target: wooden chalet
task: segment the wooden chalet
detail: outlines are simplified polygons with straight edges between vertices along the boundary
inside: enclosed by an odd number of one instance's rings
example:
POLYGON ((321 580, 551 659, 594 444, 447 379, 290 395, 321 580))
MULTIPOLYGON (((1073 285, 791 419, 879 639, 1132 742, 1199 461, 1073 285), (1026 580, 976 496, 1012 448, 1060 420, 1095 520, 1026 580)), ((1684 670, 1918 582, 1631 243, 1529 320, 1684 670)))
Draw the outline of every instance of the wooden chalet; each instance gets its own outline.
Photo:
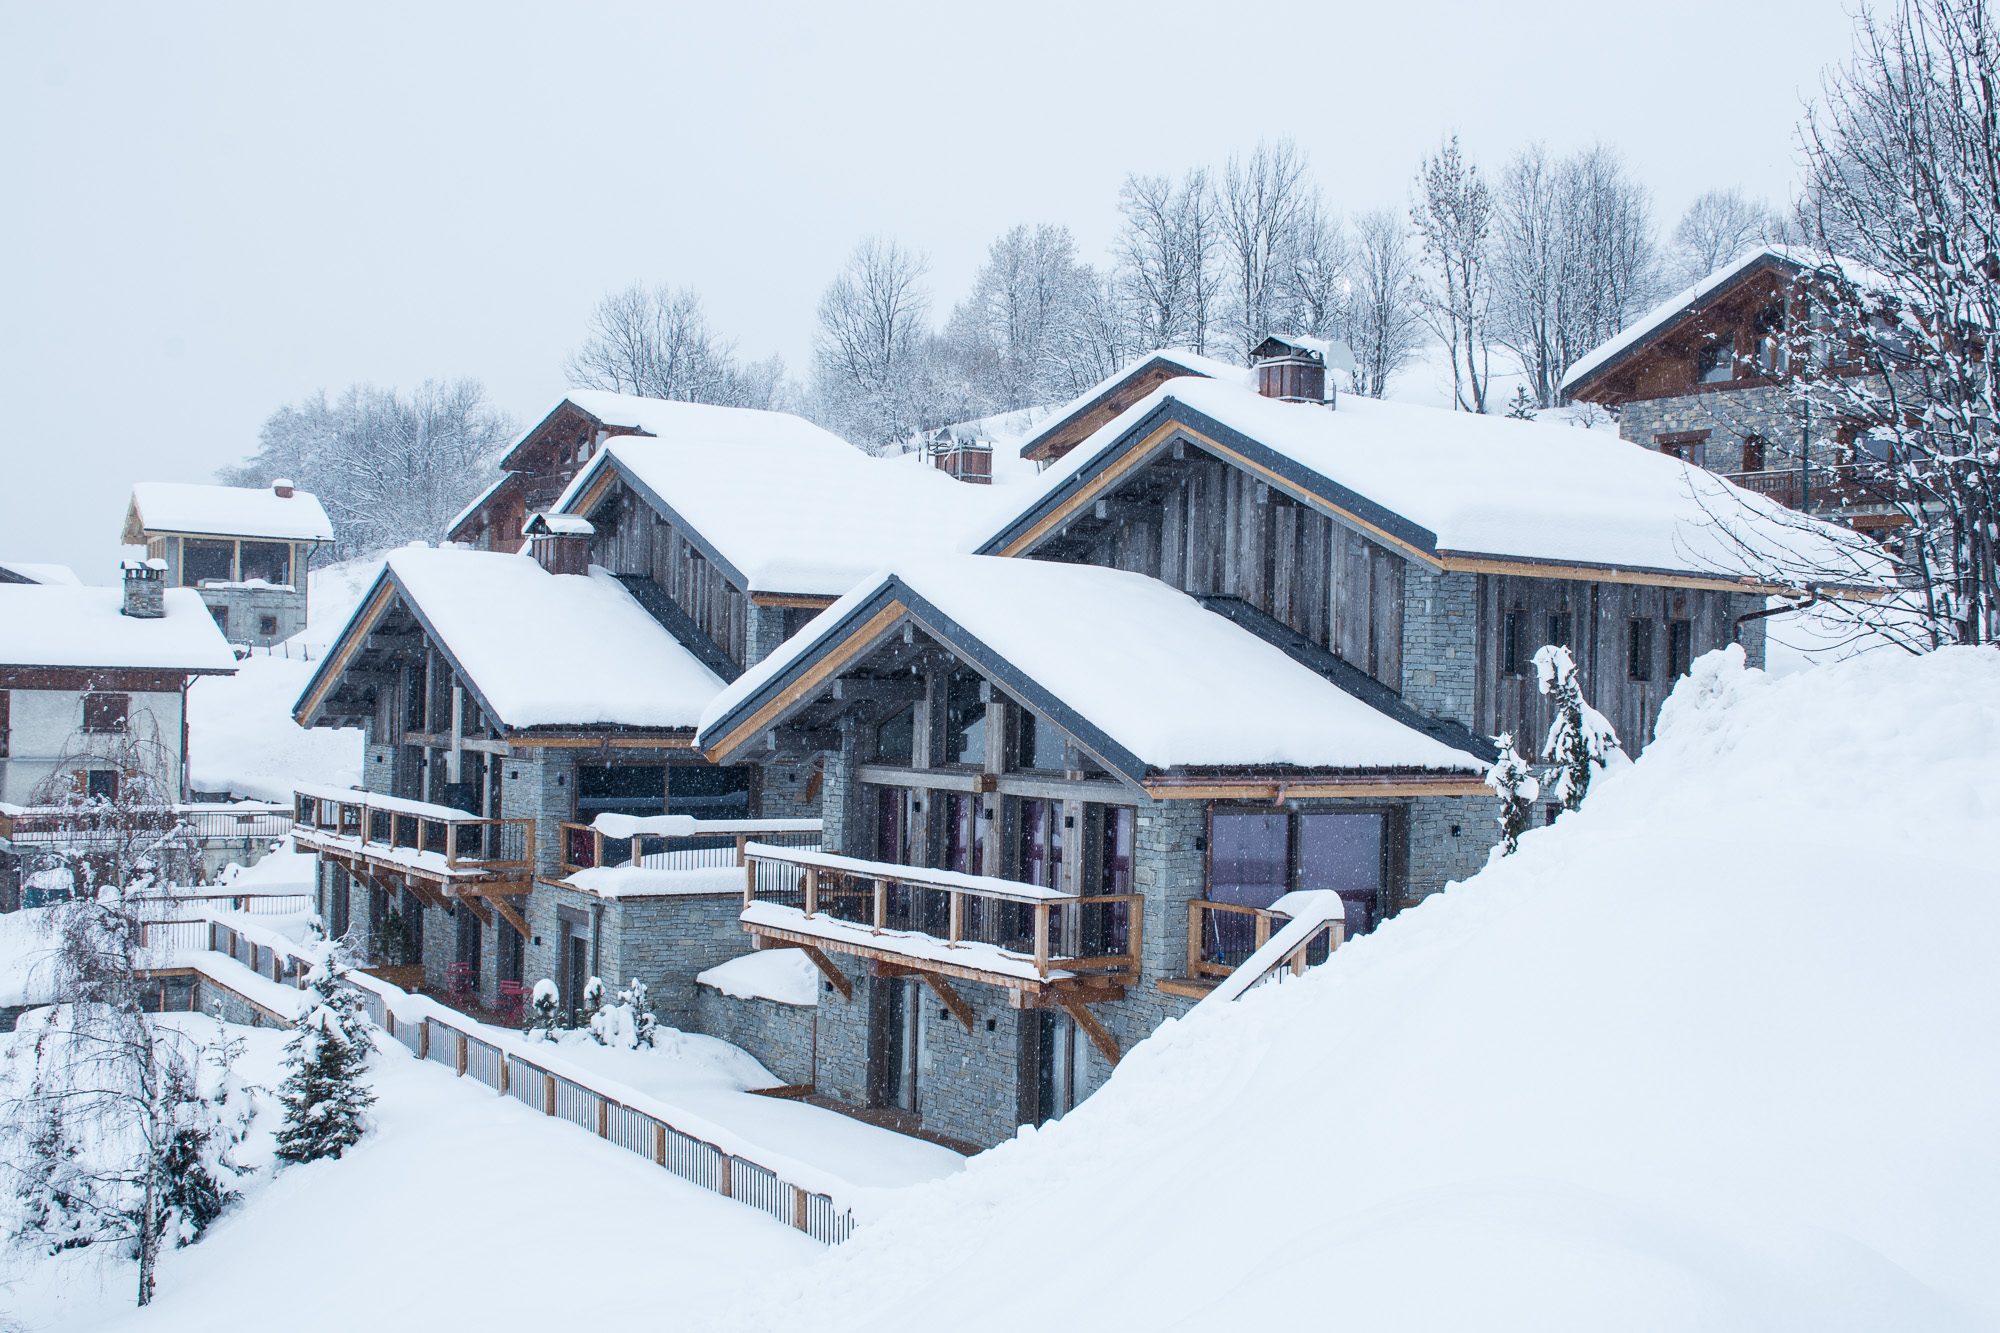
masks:
POLYGON ((1866 286, 1885 281, 1849 261, 1788 247, 1764 247, 1747 253, 1639 318, 1612 340, 1579 360, 1566 375, 1562 390, 1571 398, 1613 409, 1626 440, 1724 475, 1735 485, 1794 509, 1831 516, 1858 529, 1879 529, 1902 521, 1877 483, 1870 481, 1868 423, 1845 415, 1811 385, 1866 373, 1857 330, 1831 328, 1813 291, 1827 281, 1866 286))
POLYGON ((1159 349, 1139 359, 1059 408, 1049 421, 1020 444, 1020 456, 1039 464, 1047 464, 1062 455, 1169 380, 1188 376, 1216 378, 1230 383, 1246 383, 1246 373, 1242 367, 1181 349, 1159 349))
POLYGON ((281 479, 267 489, 145 481, 134 485, 121 538, 127 546, 144 546, 149 558, 163 562, 168 586, 195 589, 229 641, 262 647, 287 639, 304 629, 309 612, 308 566, 314 553, 334 540, 332 525, 318 499, 281 479))

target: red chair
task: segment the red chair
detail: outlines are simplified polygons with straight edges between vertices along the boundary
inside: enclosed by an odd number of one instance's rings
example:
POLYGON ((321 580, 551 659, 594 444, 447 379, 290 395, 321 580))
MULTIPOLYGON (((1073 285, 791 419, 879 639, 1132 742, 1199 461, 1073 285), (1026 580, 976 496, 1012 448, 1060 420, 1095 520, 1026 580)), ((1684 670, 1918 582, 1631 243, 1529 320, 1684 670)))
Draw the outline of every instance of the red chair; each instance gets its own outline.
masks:
POLYGON ((498 1011, 511 1023, 519 1023, 523 1018, 528 990, 524 982, 514 981, 501 981, 498 986, 498 1011))
POLYGON ((471 965, 464 963, 452 963, 447 970, 447 989, 450 994, 461 997, 472 995, 477 989, 477 980, 471 965))

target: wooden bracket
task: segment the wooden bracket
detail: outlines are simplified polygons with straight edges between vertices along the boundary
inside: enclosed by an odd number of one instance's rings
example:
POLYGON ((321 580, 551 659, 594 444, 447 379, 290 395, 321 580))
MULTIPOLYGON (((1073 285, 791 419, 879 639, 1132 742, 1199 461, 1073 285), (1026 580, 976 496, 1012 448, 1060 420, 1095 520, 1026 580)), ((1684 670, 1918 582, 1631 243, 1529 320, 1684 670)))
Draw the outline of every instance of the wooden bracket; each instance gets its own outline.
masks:
POLYGON ((974 1014, 970 1006, 945 978, 925 971, 922 977, 953 1016, 960 1020, 969 1034, 974 1030, 975 1022, 974 1014))
POLYGON ((846 999, 852 1000, 852 984, 841 970, 835 966, 824 952, 814 946, 803 944, 799 944, 793 947, 799 947, 814 964, 831 985, 846 999))
POLYGON ((1108 1064, 1115 1066, 1121 1058, 1121 1051, 1116 1040, 1082 1002, 1058 991, 1056 998, 1061 1008, 1090 1039, 1092 1043, 1108 1064))
POLYGON ((484 926, 492 926, 493 919, 485 904, 474 893, 462 892, 454 895, 457 902, 479 920, 484 926))
POLYGON ((525 941, 532 939, 532 933, 526 921, 516 909, 502 897, 490 896, 486 900, 494 909, 520 936, 525 941))

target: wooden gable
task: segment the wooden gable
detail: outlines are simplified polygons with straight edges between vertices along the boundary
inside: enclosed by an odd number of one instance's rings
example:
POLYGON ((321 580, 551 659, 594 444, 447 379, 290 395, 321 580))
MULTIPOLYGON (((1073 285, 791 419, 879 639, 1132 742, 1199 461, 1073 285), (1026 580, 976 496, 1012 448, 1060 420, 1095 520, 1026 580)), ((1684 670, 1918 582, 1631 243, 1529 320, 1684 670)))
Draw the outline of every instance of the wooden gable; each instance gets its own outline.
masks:
POLYGON ((1042 431, 1021 450, 1022 457, 1041 464, 1046 464, 1062 457, 1102 427, 1169 379, 1199 375, 1197 371, 1160 357, 1153 357, 1142 363, 1099 395, 1042 431))

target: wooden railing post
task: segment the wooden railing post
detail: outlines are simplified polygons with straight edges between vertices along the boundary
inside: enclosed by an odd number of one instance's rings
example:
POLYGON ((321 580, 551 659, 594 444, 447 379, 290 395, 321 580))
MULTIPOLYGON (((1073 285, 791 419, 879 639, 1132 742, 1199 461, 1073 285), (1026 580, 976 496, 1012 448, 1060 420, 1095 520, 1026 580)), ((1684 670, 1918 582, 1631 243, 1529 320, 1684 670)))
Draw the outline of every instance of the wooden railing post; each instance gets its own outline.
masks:
POLYGON ((875 878, 872 882, 874 886, 873 893, 873 928, 878 932, 886 929, 887 879, 875 878))
POLYGON ((1202 900, 1191 900, 1188 904, 1187 971, 1189 977, 1198 976, 1201 959, 1202 933, 1206 922, 1202 900))
POLYGON ((609 1128, 609 1100, 598 1093, 598 1101, 597 1132, 601 1138, 608 1138, 609 1128))
POLYGON ((757 864, 754 858, 746 858, 745 865, 745 878, 743 896, 744 905, 746 909, 754 903, 757 868, 757 864))
POLYGON ((557 1089, 556 1078, 546 1070, 542 1070, 544 1078, 544 1112, 546 1116, 552 1117, 556 1116, 557 1089))
POLYGON ((733 1188, 732 1157, 726 1153, 721 1155, 720 1168, 718 1182, 718 1192, 726 1197, 734 1197, 733 1188))
POLYGON ((1046 977, 1049 970, 1050 953, 1049 946, 1050 904, 1045 900, 1039 900, 1034 905, 1035 965, 1039 976, 1046 977))
POLYGON ((1261 949, 1269 940, 1271 931, 1272 917, 1266 909, 1257 909, 1254 921, 1254 949, 1261 949))
POLYGON ((792 1219, 794 1227, 802 1231, 807 1230, 807 1196, 805 1191, 796 1185, 789 1186, 792 1198, 792 1219))
POLYGON ((746 857, 746 848, 750 838, 748 834, 739 832, 734 837, 734 842, 736 858, 736 864, 740 865, 744 864, 746 857))
POLYGON ((446 822, 446 845, 445 854, 447 865, 455 865, 457 861, 457 839, 459 824, 455 821, 446 822))
POLYGON ((426 1019, 420 1022, 417 1055, 419 1059, 427 1059, 429 1050, 431 1022, 426 1019))
POLYGON ((656 1165, 664 1166, 666 1161, 666 1153, 667 1133, 665 1125, 655 1120, 654 1124, 653 1147, 653 1155, 656 1165))
POLYGON ((817 866, 807 866, 805 874, 804 897, 804 911, 807 916, 817 915, 818 907, 819 874, 817 866))
POLYGON ((953 889, 948 896, 948 942, 952 944, 961 943, 963 938, 963 894, 953 889))

